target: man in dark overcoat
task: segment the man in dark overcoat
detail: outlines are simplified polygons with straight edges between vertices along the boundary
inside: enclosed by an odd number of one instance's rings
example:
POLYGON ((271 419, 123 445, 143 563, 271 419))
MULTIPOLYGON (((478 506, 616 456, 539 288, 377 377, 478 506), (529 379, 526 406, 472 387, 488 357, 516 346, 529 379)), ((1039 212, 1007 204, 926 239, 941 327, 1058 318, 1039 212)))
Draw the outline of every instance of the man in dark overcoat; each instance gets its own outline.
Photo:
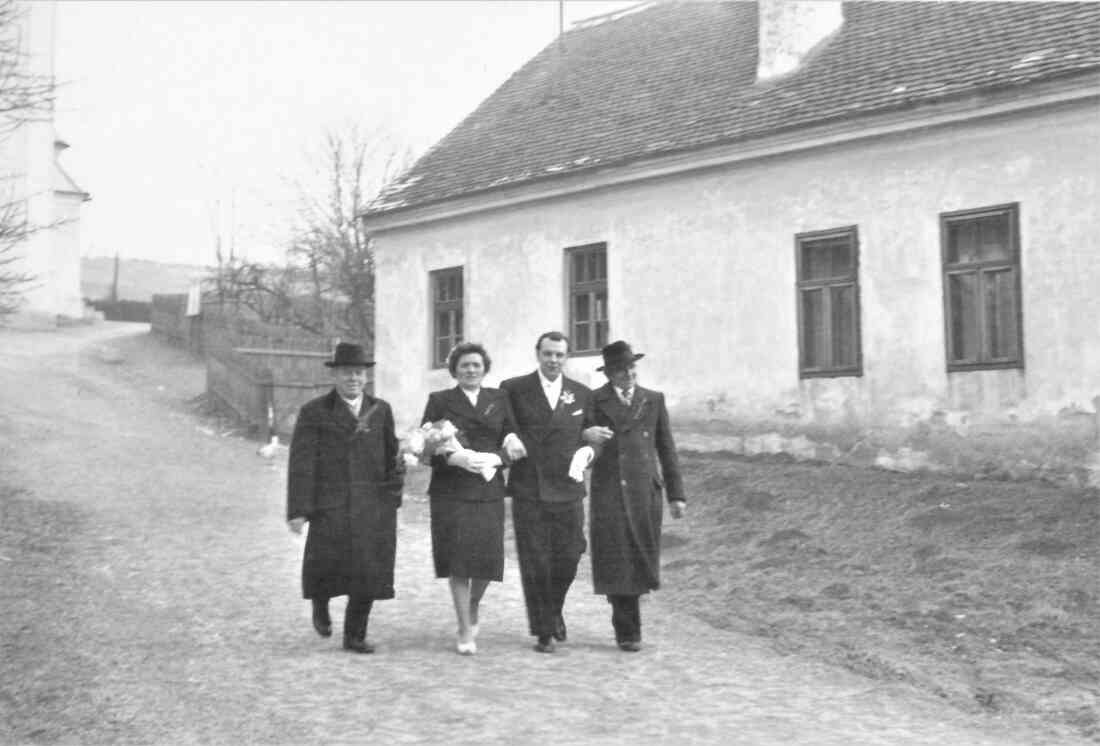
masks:
POLYGON ((566 595, 575 577, 579 560, 586 547, 584 532, 584 485, 569 478, 570 464, 577 450, 584 445, 581 436, 591 392, 588 387, 563 375, 563 367, 568 357, 569 339, 560 332, 554 331, 540 335, 535 346, 538 368, 531 373, 504 381, 501 388, 508 393, 527 457, 513 463, 509 471, 508 491, 512 498, 513 523, 530 633, 537 638, 535 650, 549 654, 555 650, 555 641, 564 642, 568 636, 562 612, 566 595))
POLYGON ((393 413, 387 403, 366 393, 368 368, 374 365, 359 345, 339 343, 326 366, 331 367, 335 386, 330 392, 305 404, 300 410, 289 448, 287 517, 291 532, 300 533, 305 523, 309 523, 302 568, 303 597, 311 600, 313 626, 322 637, 331 636, 330 597, 348 595, 343 631, 343 648, 358 653, 372 653, 375 647, 366 640, 367 623, 374 600, 393 598, 396 537, 396 512, 402 501, 403 468, 399 460, 393 413))
POLYGON ((659 587, 660 543, 663 512, 662 492, 666 495, 673 519, 684 515, 685 499, 675 446, 663 394, 637 385, 635 363, 645 355, 634 353, 627 342, 618 340, 602 348, 603 370, 609 382, 592 392, 592 406, 586 421, 585 439, 596 445, 590 484, 590 531, 594 592, 606 595, 612 607, 612 623, 619 648, 632 653, 641 649, 640 596, 659 587))

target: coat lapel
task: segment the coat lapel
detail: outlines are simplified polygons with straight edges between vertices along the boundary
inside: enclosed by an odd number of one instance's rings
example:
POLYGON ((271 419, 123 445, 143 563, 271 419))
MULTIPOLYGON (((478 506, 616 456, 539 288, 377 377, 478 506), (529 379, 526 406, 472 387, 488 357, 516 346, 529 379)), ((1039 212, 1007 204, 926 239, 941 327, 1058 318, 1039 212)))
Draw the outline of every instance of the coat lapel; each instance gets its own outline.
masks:
POLYGON ((364 394, 364 396, 356 426, 356 433, 368 433, 372 430, 371 420, 380 408, 380 402, 377 400, 364 394))
POLYGON ((484 387, 479 390, 477 402, 474 408, 477 419, 484 424, 488 424, 487 418, 492 415, 502 406, 499 397, 488 394, 484 387))
POLYGON ((556 403, 551 418, 551 422, 563 419, 567 420, 571 417, 571 413, 577 405, 577 391, 572 382, 563 376, 562 392, 556 403))
POLYGON ((544 422, 549 420, 553 416, 554 412, 546 398, 538 371, 535 371, 528 379, 525 395, 528 400, 532 402, 543 418, 544 422))
MULTIPOLYGON (((477 418, 477 411, 475 406, 471 404, 465 393, 457 386, 450 390, 449 395, 451 407, 457 412, 472 418, 477 418)), ((481 397, 481 393, 479 391, 479 401, 481 397)))
POLYGON ((608 383, 596 391, 596 397, 598 405, 612 421, 617 432, 625 432, 630 430, 641 421, 649 404, 649 397, 647 391, 636 385, 631 405, 629 407, 622 403, 612 385, 608 383))
POLYGON ((645 414, 645 410, 649 403, 648 391, 636 385, 635 388, 630 409, 630 418, 632 422, 638 422, 642 420, 645 414))
POLYGON ((344 402, 334 388, 329 395, 328 407, 333 421, 340 426, 346 429, 351 430, 356 427, 357 422, 349 407, 344 402))
POLYGON ((501 405, 497 397, 494 397, 487 393, 483 386, 479 391, 476 404, 472 405, 466 395, 457 385, 451 392, 452 406, 468 417, 484 425, 488 424, 486 417, 494 413, 501 405))

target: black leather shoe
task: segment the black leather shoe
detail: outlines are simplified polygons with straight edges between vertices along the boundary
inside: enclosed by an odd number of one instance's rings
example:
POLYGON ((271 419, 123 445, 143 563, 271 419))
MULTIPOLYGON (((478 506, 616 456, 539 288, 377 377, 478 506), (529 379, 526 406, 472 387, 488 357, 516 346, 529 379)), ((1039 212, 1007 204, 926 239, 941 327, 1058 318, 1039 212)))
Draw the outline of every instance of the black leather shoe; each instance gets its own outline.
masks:
POLYGON ((314 628, 319 635, 326 638, 331 636, 332 632, 332 625, 328 610, 327 603, 321 604, 315 602, 313 606, 312 621, 314 628))
POLYGON ((358 639, 345 636, 343 643, 343 649, 362 654, 370 654, 375 652, 375 646, 363 639, 358 639))
POLYGON ((621 641, 617 643, 620 650, 626 652, 636 652, 640 651, 642 646, 640 641, 621 641))
POLYGON ((543 637, 539 637, 534 649, 538 652, 543 653, 551 653, 555 652, 554 638, 551 636, 545 636, 543 637))
POLYGON ((559 642, 565 642, 567 639, 567 632, 565 623, 563 617, 559 616, 556 625, 556 627, 552 635, 553 639, 559 642))

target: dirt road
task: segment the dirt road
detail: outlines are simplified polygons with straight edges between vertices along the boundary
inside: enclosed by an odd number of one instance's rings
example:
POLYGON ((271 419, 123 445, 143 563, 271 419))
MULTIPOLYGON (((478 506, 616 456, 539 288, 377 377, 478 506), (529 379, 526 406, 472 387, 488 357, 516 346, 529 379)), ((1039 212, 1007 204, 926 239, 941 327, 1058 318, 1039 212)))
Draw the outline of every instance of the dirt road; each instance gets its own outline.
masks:
POLYGON ((709 626, 655 594, 643 603, 645 651, 624 655, 612 644, 608 606, 592 593, 586 567, 566 607, 571 639, 555 656, 535 654, 527 637, 517 568, 511 546, 504 583, 489 588, 476 658, 453 653, 453 618, 446 586, 432 577, 426 511, 422 496, 411 490, 400 516, 396 600, 376 605, 368 635, 380 648, 374 656, 354 656, 314 634, 298 586, 299 552, 283 523, 285 457, 267 461, 256 454, 256 444, 217 432, 184 405, 201 390, 201 368, 180 352, 160 348, 141 326, 106 324, 51 333, 0 333, 0 743, 149 743, 808 744, 946 744, 1033 745, 1054 742, 1012 721, 970 718, 901 684, 880 684, 793 656, 778 656, 759 641, 709 626))

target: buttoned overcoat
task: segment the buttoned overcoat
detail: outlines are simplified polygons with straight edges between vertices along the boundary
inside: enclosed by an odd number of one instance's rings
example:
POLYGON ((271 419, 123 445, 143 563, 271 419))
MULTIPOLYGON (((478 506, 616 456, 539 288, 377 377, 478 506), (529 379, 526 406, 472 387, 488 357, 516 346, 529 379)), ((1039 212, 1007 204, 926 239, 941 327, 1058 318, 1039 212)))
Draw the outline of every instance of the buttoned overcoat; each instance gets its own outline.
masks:
POLYGON ((663 513, 662 492, 670 501, 683 501, 684 495, 675 447, 663 393, 636 386, 630 407, 622 402, 609 382, 593 392, 587 424, 609 427, 615 435, 598 449, 592 468, 590 491, 590 544, 595 592, 599 594, 634 595, 658 588, 660 580, 660 541, 663 513))
POLYGON ((334 391, 308 402, 300 409, 289 450, 287 518, 304 517, 310 521, 302 567, 303 596, 309 599, 352 594, 382 599, 394 597, 394 560, 396 544, 396 511, 401 504, 403 480, 392 411, 387 402, 364 394, 358 419, 334 391))

